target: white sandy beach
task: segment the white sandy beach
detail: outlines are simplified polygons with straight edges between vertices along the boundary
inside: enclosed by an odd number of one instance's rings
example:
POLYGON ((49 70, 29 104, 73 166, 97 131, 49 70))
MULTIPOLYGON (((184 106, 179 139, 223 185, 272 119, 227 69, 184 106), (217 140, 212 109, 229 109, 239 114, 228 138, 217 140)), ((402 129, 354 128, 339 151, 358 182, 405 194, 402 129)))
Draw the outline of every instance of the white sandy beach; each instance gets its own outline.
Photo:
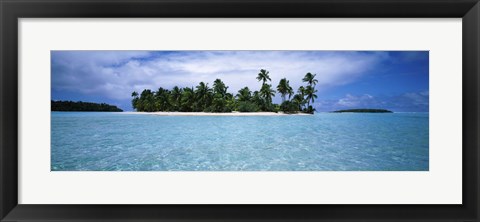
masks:
POLYGON ((282 112, 274 113, 276 112, 240 112, 220 113, 198 112, 122 112, 122 114, 129 114, 148 115, 169 116, 285 116, 292 115, 311 116, 311 114, 302 113, 292 114, 286 114, 282 112))

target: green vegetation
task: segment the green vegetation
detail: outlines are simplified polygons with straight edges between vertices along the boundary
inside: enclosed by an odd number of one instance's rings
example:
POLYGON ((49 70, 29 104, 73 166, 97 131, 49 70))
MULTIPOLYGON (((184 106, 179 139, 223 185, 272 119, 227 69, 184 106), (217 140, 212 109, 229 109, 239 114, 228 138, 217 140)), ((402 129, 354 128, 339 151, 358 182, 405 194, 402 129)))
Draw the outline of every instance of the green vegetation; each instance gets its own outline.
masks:
POLYGON ((99 104, 97 103, 86 102, 78 101, 80 102, 66 101, 56 101, 52 100, 51 103, 51 111, 85 111, 106 112, 120 112, 124 111, 115 106, 104 103, 99 104))
POLYGON ((261 83, 259 91, 252 91, 247 87, 240 89, 236 95, 228 92, 228 86, 220 79, 216 79, 211 87, 206 82, 200 82, 197 86, 181 88, 176 86, 170 90, 160 87, 156 92, 149 89, 144 89, 140 94, 134 91, 131 95, 133 97, 132 101, 132 105, 134 109, 140 112, 175 111, 186 112, 230 112, 234 111, 245 112, 275 112, 282 111, 286 113, 292 113, 303 112, 312 114, 315 110, 311 105, 317 97, 315 87, 318 82, 315 78, 316 74, 307 73, 302 80, 308 85, 299 87, 296 94, 286 78, 280 79, 276 92, 270 83, 271 79, 267 70, 261 69, 256 78, 261 83), (278 90, 283 100, 281 104, 273 104, 272 100, 278 90))
POLYGON ((346 112, 359 113, 391 113, 393 112, 388 110, 382 109, 348 109, 346 110, 338 110, 333 112, 336 113, 342 113, 346 112))

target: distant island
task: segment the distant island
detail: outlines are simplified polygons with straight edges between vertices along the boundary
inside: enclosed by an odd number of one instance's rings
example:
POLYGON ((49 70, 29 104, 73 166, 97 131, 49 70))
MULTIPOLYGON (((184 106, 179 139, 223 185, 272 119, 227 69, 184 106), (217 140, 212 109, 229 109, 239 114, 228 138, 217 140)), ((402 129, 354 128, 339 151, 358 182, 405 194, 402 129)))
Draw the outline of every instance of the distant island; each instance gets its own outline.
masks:
POLYGON ((56 101, 52 100, 51 103, 51 111, 69 111, 102 112, 123 112, 123 110, 113 105, 111 105, 104 103, 96 103, 86 102, 78 101, 80 102, 66 101, 56 101))
POLYGON ((341 110, 333 111, 333 113, 366 113, 393 113, 392 111, 383 109, 348 109, 344 110, 341 110))

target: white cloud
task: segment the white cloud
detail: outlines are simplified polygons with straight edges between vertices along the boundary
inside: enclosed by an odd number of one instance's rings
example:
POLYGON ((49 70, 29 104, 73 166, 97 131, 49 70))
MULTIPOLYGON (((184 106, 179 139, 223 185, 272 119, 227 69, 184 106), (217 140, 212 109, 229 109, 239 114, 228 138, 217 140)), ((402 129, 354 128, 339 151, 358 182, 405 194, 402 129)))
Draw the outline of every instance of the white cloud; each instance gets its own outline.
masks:
POLYGON ((374 102, 374 97, 368 94, 365 94, 361 96, 354 96, 350 94, 348 94, 343 98, 339 99, 337 103, 338 106, 349 107, 354 107, 366 105, 370 103, 374 102))
MULTIPOLYGON (((336 52, 280 51, 207 51, 197 52, 159 53, 139 51, 56 51, 52 53, 52 85, 54 89, 87 94, 96 94, 112 99, 124 100, 129 99, 132 91, 140 91, 146 88, 155 90, 159 87, 170 88, 176 85, 183 87, 195 86, 201 81, 212 83, 216 78, 220 78, 230 87, 229 92, 236 93, 240 88, 247 86, 252 90, 258 90, 260 86, 256 79, 258 71, 263 68, 268 70, 272 79, 272 84, 275 88, 281 78, 287 78, 294 89, 303 84, 301 80, 306 72, 317 73, 318 89, 347 84, 352 82, 371 71, 377 63, 388 57, 388 53, 336 52)), ((353 102, 348 99, 342 102, 346 104, 353 102)))

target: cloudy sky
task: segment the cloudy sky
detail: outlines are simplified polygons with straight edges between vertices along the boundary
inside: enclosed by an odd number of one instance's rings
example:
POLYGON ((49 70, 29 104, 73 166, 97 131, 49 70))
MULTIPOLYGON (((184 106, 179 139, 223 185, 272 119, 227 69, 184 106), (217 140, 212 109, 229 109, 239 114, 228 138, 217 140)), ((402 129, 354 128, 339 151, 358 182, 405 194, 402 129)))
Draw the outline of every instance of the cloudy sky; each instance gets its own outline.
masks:
MULTIPOLYGON (((196 86, 200 81, 208 82, 210 87, 216 78, 222 79, 228 87, 229 92, 236 94, 241 87, 248 86, 252 91, 260 89, 261 84, 255 79, 260 69, 268 70, 275 89, 281 78, 287 78, 295 91, 302 85, 306 85, 301 80, 307 72, 315 73, 318 80, 316 88, 318 98, 313 106, 319 111, 329 111, 350 108, 383 108, 401 112, 428 112, 429 96, 429 59, 427 51, 397 51, 393 52, 381 51, 51 51, 52 100, 64 100, 98 102, 103 102, 116 105, 125 110, 132 110, 130 101, 132 91, 140 92, 144 89, 156 90, 160 87, 171 88, 176 85, 182 87, 196 86)), ((281 99, 279 94, 273 100, 278 103, 281 99)))

